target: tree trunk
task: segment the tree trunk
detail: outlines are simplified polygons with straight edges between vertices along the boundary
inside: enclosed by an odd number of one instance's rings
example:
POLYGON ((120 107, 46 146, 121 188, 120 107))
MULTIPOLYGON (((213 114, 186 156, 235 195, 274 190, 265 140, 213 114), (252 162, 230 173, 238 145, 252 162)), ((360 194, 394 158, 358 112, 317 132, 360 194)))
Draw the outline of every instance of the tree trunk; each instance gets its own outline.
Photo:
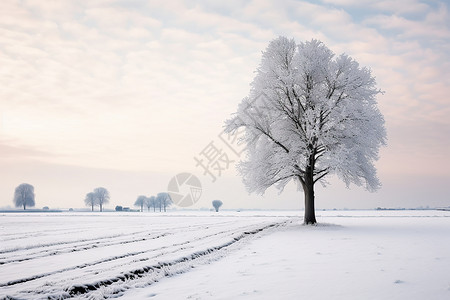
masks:
POLYGON ((219 209, 217 208, 215 208, 215 210, 217 213, 219 209))
POLYGON ((25 203, 23 204, 24 210, 26 210, 26 204, 25 203))
POLYGON ((92 204, 92 213, 94 210, 94 204, 92 204))
POLYGON ((304 223, 305 225, 312 224, 316 224, 315 211, 314 203, 315 199, 314 194, 314 184, 313 177, 310 172, 307 171, 305 177, 305 183, 303 186, 305 202, 305 208, 304 223))
POLYGON ((102 212, 102 204, 100 202, 100 212, 102 212))

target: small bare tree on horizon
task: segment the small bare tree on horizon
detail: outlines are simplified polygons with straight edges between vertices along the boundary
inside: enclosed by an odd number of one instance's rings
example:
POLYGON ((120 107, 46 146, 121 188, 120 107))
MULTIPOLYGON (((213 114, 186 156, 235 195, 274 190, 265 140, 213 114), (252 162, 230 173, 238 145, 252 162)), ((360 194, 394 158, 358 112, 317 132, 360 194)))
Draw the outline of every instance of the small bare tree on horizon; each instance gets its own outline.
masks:
POLYGON ((35 200, 34 187, 31 185, 27 183, 23 183, 16 187, 13 199, 16 207, 23 207, 24 211, 26 208, 28 206, 32 207, 35 206, 35 200))
POLYGON ((213 200, 212 203, 213 207, 214 207, 216 212, 218 212, 220 207, 224 204, 223 203, 221 200, 213 200))
POLYGON ((146 203, 147 197, 143 195, 139 195, 141 196, 138 196, 134 204, 135 206, 139 206, 140 207, 140 211, 143 212, 143 208, 145 203, 146 203))
POLYGON ((104 211, 103 210, 103 205, 109 203, 110 198, 110 194, 108 190, 106 188, 102 187, 97 187, 99 188, 95 188, 93 193, 94 193, 96 201, 98 204, 100 208, 100 212, 104 211))
POLYGON ((151 197, 147 197, 145 201, 145 205, 147 206, 148 211, 150 211, 150 208, 153 207, 155 213, 157 205, 156 197, 154 196, 149 196, 151 197))
POLYGON ((169 194, 165 192, 162 192, 157 194, 156 201, 158 202, 160 209, 160 213, 163 209, 165 213, 166 212, 166 208, 170 206, 173 202, 169 194))
POLYGON ((86 205, 89 206, 91 206, 91 211, 94 211, 94 206, 98 205, 97 204, 95 194, 93 192, 89 192, 91 193, 86 194, 85 200, 84 200, 86 205))

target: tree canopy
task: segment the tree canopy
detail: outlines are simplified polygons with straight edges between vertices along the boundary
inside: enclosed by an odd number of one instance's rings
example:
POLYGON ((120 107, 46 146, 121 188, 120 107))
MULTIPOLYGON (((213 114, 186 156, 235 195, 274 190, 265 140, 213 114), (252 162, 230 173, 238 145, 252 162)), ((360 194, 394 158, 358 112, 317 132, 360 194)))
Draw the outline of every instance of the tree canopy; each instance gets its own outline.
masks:
POLYGON ((31 207, 35 206, 35 200, 34 187, 31 185, 27 183, 23 183, 16 187, 13 200, 16 207, 22 207, 25 211, 27 206, 31 207))
POLYGON ((386 134, 384 126, 384 119, 377 107, 376 96, 380 93, 370 69, 361 66, 347 54, 337 56, 320 41, 312 40, 296 44, 294 40, 282 36, 270 42, 263 54, 249 93, 239 104, 237 112, 226 123, 226 132, 234 133, 243 126, 246 134, 240 139, 247 144, 248 157, 237 166, 248 191, 263 194, 269 187, 274 185, 281 190, 292 180, 296 181, 304 191, 305 201, 305 224, 316 224, 314 209, 314 184, 320 182, 326 186, 326 175, 335 174, 347 184, 363 185, 368 191, 374 191, 380 187, 374 163, 378 158, 379 147, 386 144, 386 134))
POLYGON ((156 210, 157 205, 158 207, 157 203, 156 198, 155 196, 151 196, 146 198, 145 204, 147 207, 149 212, 150 210, 150 209, 152 206, 155 212, 156 210))
POLYGON ((212 203, 213 207, 214 207, 216 212, 218 212, 220 207, 224 204, 223 203, 221 200, 213 200, 212 203))
POLYGON ((146 203, 147 199, 147 197, 143 195, 139 195, 141 196, 138 196, 134 204, 135 206, 139 206, 141 211, 142 212, 143 212, 143 208, 146 203))
POLYGON ((109 192, 106 188, 102 187, 97 187, 99 188, 95 188, 94 191, 93 191, 96 203, 99 205, 100 209, 100 211, 103 211, 103 205, 109 203, 110 198, 110 194, 109 192))
POLYGON ((157 202, 160 206, 160 212, 163 208, 164 212, 166 212, 166 208, 173 204, 173 202, 168 192, 162 192, 157 194, 156 199, 157 202))
POLYGON ((94 206, 98 205, 97 201, 96 200, 95 194, 92 192, 88 193, 87 193, 84 201, 87 206, 91 206, 91 210, 94 211, 94 206))

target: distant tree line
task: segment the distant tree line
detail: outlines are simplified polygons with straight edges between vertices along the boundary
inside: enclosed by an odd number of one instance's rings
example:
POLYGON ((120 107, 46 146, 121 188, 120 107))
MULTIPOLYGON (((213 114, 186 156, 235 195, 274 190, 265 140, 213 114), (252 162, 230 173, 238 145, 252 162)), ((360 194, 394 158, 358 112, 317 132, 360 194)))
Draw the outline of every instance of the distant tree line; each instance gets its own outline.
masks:
POLYGON ((140 207, 140 211, 143 212, 144 206, 148 208, 147 209, 149 212, 152 207, 153 209, 154 213, 158 207, 160 212, 162 212, 162 211, 166 212, 166 208, 172 205, 174 203, 173 202, 169 194, 165 192, 161 192, 163 193, 158 193, 157 196, 152 196, 148 197, 143 195, 138 196, 134 204, 135 206, 140 207))
MULTIPOLYGON (((154 196, 149 197, 142 195, 138 196, 134 204, 136 206, 140 207, 140 211, 143 212, 145 206, 149 212, 152 207, 155 213, 158 208, 160 212, 164 211, 173 204, 173 202, 169 194, 165 192, 161 192, 154 196)), ((22 207, 25 211, 27 207, 31 207, 35 206, 35 198, 34 187, 27 183, 23 183, 15 188, 13 201, 16 207, 22 207)), ((93 212, 95 207, 99 205, 99 209, 102 213, 104 204, 109 203, 110 197, 109 191, 103 187, 98 187, 91 192, 87 193, 84 200, 85 204, 90 207, 93 212)), ((117 206, 116 209, 117 210, 122 210, 122 206, 117 206)), ((49 209, 48 207, 44 207, 44 209, 49 209)))

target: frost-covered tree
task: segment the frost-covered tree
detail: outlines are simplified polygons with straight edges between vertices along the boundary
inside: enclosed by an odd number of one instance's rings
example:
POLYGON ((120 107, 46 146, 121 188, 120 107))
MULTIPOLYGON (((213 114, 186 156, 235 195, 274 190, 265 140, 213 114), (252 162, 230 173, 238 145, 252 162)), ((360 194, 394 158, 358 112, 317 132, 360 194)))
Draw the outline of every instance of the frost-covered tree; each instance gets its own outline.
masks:
POLYGON ((173 202, 169 194, 165 192, 163 192, 157 194, 156 200, 159 205, 160 209, 160 211, 164 210, 164 212, 166 212, 166 208, 170 206, 173 202))
POLYGON ((151 196, 146 198, 145 204, 147 207, 149 212, 150 210, 150 208, 153 207, 154 211, 156 211, 157 203, 156 198, 155 196, 151 196))
POLYGON ((216 212, 218 212, 220 207, 224 204, 223 203, 221 200, 213 200, 212 202, 212 206, 214 207, 216 212))
POLYGON ((143 211, 144 204, 146 203, 146 201, 147 197, 143 195, 139 195, 141 196, 138 196, 134 204, 135 206, 139 206, 141 211, 142 213, 143 211))
POLYGON ((101 213, 103 210, 103 205, 109 203, 110 197, 109 191, 106 188, 100 187, 94 189, 94 193, 97 204, 98 203, 101 213))
POLYGON ((258 68, 248 97, 244 98, 238 107, 238 111, 226 123, 226 132, 234 133, 243 126, 245 134, 241 139, 248 147, 247 158, 237 166, 248 191, 263 194, 267 188, 274 185, 282 191, 288 182, 295 180, 304 191, 305 207, 304 224, 316 224, 314 205, 314 185, 318 182, 326 185, 325 176, 332 174, 337 175, 348 186, 352 183, 363 186, 370 191, 374 191, 380 187, 374 163, 378 158, 379 147, 386 144, 386 134, 384 126, 384 119, 377 107, 376 97, 381 91, 377 88, 375 79, 368 68, 360 66, 354 59, 344 54, 336 56, 320 41, 314 40, 303 42, 297 45, 293 39, 280 37, 270 42, 263 54, 261 62, 258 68))
POLYGON ((91 206, 91 210, 94 211, 94 206, 98 205, 97 201, 96 200, 95 193, 93 192, 89 192, 91 193, 87 193, 84 200, 85 201, 85 205, 90 206, 91 206))
POLYGON ((23 183, 16 187, 13 200, 15 204, 16 207, 23 207, 24 211, 26 208, 28 206, 32 207, 35 206, 35 199, 34 188, 31 184, 23 183))

